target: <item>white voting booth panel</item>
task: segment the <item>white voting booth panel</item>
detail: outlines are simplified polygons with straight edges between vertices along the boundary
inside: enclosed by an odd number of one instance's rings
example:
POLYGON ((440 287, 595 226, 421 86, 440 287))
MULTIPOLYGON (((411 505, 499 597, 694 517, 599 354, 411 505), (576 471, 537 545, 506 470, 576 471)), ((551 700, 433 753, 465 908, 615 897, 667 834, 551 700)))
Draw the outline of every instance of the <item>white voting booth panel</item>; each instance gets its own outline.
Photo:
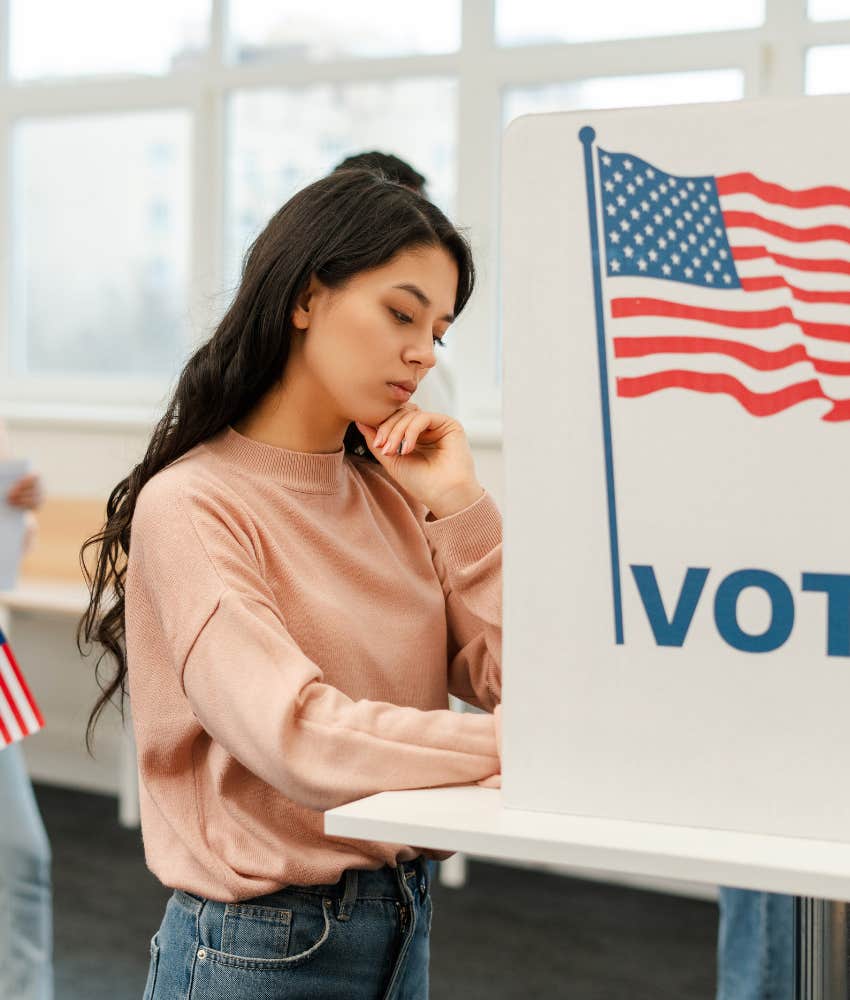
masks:
POLYGON ((505 494, 502 791, 460 788, 384 793, 328 812, 325 827, 330 833, 616 872, 679 878, 834 899, 850 899, 850 558, 843 513, 850 493, 850 429, 850 141, 840 126, 850 110, 847 97, 528 116, 515 121, 506 133, 502 167, 502 232, 505 494))
POLYGON ((850 634, 850 552, 846 512, 850 488, 850 297, 850 139, 838 125, 850 111, 850 100, 832 98, 525 117, 509 127, 504 146, 503 230, 505 401, 504 807, 825 840, 850 841, 850 634))

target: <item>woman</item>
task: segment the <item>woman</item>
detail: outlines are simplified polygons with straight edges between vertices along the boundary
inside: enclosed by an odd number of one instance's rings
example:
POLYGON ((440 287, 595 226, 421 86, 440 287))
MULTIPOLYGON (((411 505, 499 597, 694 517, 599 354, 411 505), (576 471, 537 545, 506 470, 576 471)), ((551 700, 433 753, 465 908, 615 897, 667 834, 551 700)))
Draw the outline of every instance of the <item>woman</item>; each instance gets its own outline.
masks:
MULTIPOLYGON (((49 841, 38 808, 20 747, 15 743, 0 749, 0 997, 18 1000, 49 1000, 53 996, 51 854, 49 841)), ((27 513, 27 547, 35 534, 32 513, 43 501, 39 475, 32 473, 18 479, 7 492, 5 502, 27 513)), ((0 458, 9 454, 4 427, 0 424, 0 458)))
POLYGON ((146 998, 425 998, 428 991, 428 942, 431 908, 426 859, 448 856, 407 845, 364 842, 324 835, 323 811, 377 791, 498 780, 501 617, 501 518, 492 498, 478 483, 463 427, 447 416, 419 411, 399 382, 412 390, 435 364, 436 346, 473 291, 473 267, 467 244, 437 208, 412 191, 365 171, 337 172, 302 190, 278 211, 250 249, 235 300, 210 340, 189 360, 140 465, 112 491, 104 531, 89 542, 101 546, 81 636, 103 644, 119 665, 93 712, 90 727, 110 697, 129 688, 139 756, 143 837, 148 865, 174 891, 152 945, 146 998), (449 692, 496 714, 456 713, 447 710, 449 692), (100 616, 107 586, 116 598, 100 616))

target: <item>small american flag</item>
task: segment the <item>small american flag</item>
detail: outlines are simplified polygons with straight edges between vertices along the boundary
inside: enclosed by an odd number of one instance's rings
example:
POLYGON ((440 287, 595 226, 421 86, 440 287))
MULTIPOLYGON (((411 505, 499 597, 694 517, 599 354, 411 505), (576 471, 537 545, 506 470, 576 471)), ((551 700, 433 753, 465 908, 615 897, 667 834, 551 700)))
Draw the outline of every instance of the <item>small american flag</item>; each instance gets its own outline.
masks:
POLYGON ((850 191, 833 185, 796 191, 745 172, 721 176, 675 176, 636 156, 597 149, 604 249, 600 255, 606 276, 604 312, 613 343, 617 396, 635 398, 672 388, 731 396, 753 416, 767 417, 809 400, 817 400, 824 421, 850 421, 850 191))
POLYGON ((4 634, 0 630, 0 750, 8 745, 36 732, 44 726, 44 719, 28 687, 4 634))

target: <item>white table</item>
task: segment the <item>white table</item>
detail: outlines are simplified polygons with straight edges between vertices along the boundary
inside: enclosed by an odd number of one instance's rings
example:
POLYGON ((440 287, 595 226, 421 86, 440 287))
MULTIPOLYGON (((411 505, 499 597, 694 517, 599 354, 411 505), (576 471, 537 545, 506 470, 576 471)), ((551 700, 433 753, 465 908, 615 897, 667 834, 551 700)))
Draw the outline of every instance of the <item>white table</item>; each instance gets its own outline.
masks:
POLYGON ((412 844, 428 848, 458 851, 500 859, 561 864, 579 868, 727 885, 836 900, 850 900, 850 844, 804 841, 791 838, 503 809, 500 791, 465 785, 461 787, 382 793, 326 812, 325 829, 328 834, 360 839, 412 844))

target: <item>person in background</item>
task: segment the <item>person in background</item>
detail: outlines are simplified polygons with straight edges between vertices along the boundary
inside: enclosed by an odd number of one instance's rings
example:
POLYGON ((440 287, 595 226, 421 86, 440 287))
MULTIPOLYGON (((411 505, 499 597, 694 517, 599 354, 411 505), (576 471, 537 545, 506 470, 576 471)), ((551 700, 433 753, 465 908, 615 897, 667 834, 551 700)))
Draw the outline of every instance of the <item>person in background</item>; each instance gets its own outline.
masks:
POLYGON ((333 172, 345 169, 366 169, 380 173, 387 179, 403 185, 418 194, 427 198, 426 186, 427 182, 425 177, 410 164, 397 156, 377 151, 368 151, 351 155, 342 160, 335 168, 333 172))
MULTIPOLYGON (((26 769, 20 745, 12 744, 0 750, 0 996, 5 1000, 50 1000, 53 996, 51 854, 49 842, 26 769)), ((38 474, 28 474, 15 482, 4 499, 7 503, 28 513, 27 545, 31 544, 34 536, 34 519, 31 514, 42 502, 41 482, 38 474)), ((5 431, 0 423, 0 460, 9 454, 5 431)))
POLYGON ((793 896, 724 887, 719 887, 719 922, 717 968, 717 1000, 792 1000, 794 993, 794 961, 793 918, 794 902, 793 896))

